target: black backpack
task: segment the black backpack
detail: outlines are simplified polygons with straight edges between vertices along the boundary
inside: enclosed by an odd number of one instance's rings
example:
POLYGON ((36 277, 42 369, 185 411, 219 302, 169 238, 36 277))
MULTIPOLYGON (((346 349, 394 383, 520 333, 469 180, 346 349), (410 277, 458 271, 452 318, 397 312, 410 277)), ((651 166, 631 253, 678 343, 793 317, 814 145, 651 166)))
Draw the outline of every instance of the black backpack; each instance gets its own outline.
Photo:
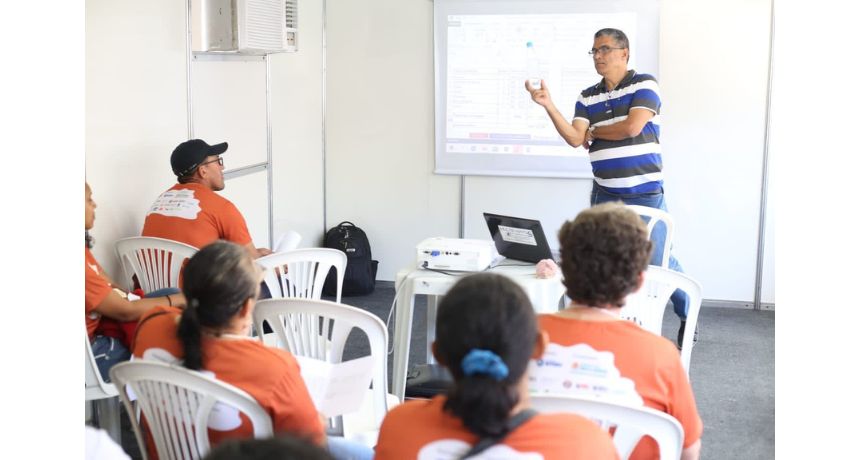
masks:
MULTIPOLYGON (((344 252, 347 257, 347 264, 345 270, 342 289, 342 296, 363 295, 372 293, 375 287, 378 261, 372 260, 370 244, 364 231, 350 222, 344 221, 326 232, 323 245, 327 248, 337 249, 344 252)), ((323 293, 330 296, 336 295, 336 274, 333 267, 327 277, 323 289, 323 293)))

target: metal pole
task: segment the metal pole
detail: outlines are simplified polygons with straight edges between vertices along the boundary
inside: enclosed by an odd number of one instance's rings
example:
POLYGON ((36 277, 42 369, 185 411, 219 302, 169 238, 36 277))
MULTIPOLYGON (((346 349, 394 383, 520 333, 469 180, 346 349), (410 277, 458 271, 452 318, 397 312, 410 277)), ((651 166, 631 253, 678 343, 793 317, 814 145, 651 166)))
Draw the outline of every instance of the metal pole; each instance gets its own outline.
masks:
POLYGON ((464 238, 465 232, 465 175, 460 175, 460 204, 459 227, 459 238, 464 238))
POLYGON ((192 77, 192 31, 191 27, 192 5, 192 0, 187 0, 186 17, 186 70, 187 114, 188 140, 194 138, 193 121, 192 77))
POLYGON ((322 193, 323 227, 322 231, 323 236, 327 230, 327 181, 326 130, 326 102, 327 70, 327 44, 326 40, 327 8, 327 0, 323 0, 322 5, 322 38, 321 77, 322 81, 321 94, 322 108, 321 106, 322 120, 322 180, 322 193))
POLYGON ((274 229, 273 206, 273 163, 272 140, 271 100, 270 81, 271 83, 270 70, 270 55, 266 54, 264 57, 266 68, 266 125, 267 147, 267 169, 268 209, 269 245, 270 250, 274 248, 274 229))
POLYGON ((768 183, 769 136, 770 126, 771 98, 773 63, 773 50, 775 13, 774 12, 775 2, 771 0, 771 21, 769 51, 769 62, 766 107, 765 120, 765 129, 764 150, 762 168, 762 179, 758 236, 758 249, 756 269, 756 279, 754 303, 754 310, 761 310, 761 295, 763 271, 766 215, 768 183))

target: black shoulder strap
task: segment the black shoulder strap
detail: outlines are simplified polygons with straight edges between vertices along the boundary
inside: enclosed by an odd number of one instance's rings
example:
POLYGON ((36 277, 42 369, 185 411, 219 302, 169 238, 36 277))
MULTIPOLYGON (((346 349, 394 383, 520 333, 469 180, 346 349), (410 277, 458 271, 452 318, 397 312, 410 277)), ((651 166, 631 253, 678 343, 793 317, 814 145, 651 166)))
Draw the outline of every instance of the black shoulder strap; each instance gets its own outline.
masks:
POLYGON ((503 434, 499 436, 481 438, 473 447, 458 459, 463 460, 476 455, 493 446, 499 443, 519 427, 539 413, 531 408, 521 411, 509 419, 507 425, 507 431, 503 434))

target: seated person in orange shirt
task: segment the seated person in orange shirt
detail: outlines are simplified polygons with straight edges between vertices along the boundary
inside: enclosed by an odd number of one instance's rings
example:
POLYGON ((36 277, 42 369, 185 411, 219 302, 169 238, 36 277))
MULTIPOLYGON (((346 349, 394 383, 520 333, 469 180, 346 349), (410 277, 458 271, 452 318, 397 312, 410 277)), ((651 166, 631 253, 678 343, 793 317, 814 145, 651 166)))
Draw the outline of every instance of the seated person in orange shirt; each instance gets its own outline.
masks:
MULTIPOLYGON (((140 321, 133 350, 135 358, 182 364, 186 368, 203 372, 248 392, 271 416, 275 433, 286 432, 305 438, 319 445, 327 443, 321 418, 312 401, 301 375, 297 360, 287 351, 268 347, 249 335, 262 274, 244 247, 225 241, 217 241, 204 247, 191 258, 184 269, 183 291, 189 305, 183 310, 172 307, 159 306, 146 313, 140 321)), ((213 445, 224 439, 254 437, 250 421, 225 405, 209 422, 209 436, 213 445)), ((338 449, 360 449, 341 439, 332 438, 328 448, 336 458, 340 458, 338 449)), ((365 446, 367 455, 373 454, 365 446)))
POLYGON ((201 139, 192 139, 179 144, 171 154, 171 167, 179 182, 160 195, 153 204, 147 214, 142 231, 142 236, 163 238, 184 243, 199 249, 214 241, 221 239, 244 246, 254 259, 272 253, 268 248, 256 248, 253 243, 244 218, 233 203, 216 193, 225 188, 223 158, 228 146, 226 142, 211 146, 201 139))
POLYGON ((94 356, 101 375, 106 382, 110 382, 109 370, 114 364, 130 359, 129 348, 130 337, 126 337, 125 328, 120 322, 135 322, 145 312, 157 305, 165 304, 181 306, 185 304, 184 296, 180 293, 160 295, 151 292, 150 297, 133 300, 112 281, 97 262, 90 250, 93 246, 93 238, 88 234, 94 225, 96 204, 92 197, 91 187, 85 182, 85 321, 94 356))
MULTIPOLYGON (((615 367, 600 375, 616 376, 600 386, 613 394, 629 391, 646 406, 669 414, 679 421, 685 432, 682 459, 689 460, 699 458, 703 426, 697 410, 693 393, 677 349, 672 341, 644 330, 634 323, 620 318, 620 311, 627 295, 639 289, 643 282, 652 247, 648 239, 646 226, 638 215, 618 203, 604 203, 582 211, 575 220, 566 222, 559 231, 561 266, 568 297, 573 301, 567 308, 555 314, 539 315, 540 327, 548 333, 550 343, 544 358, 553 353, 563 357, 562 347, 578 347, 581 353, 589 353, 594 359, 589 362, 615 367)), ((631 459, 659 459, 657 446, 652 438, 644 438, 631 455, 631 459)))
POLYGON ((497 274, 477 274, 461 279, 443 298, 438 308, 436 340, 431 347, 435 358, 450 371, 455 383, 446 396, 437 396, 430 400, 405 402, 389 412, 383 422, 378 441, 375 460, 430 458, 442 460, 462 458, 479 454, 474 449, 482 439, 497 438, 496 442, 489 442, 480 458, 607 459, 617 459, 618 455, 608 433, 589 420, 574 414, 537 414, 530 410, 526 371, 530 358, 540 356, 546 343, 546 334, 539 333, 532 305, 523 290, 513 280, 497 274))

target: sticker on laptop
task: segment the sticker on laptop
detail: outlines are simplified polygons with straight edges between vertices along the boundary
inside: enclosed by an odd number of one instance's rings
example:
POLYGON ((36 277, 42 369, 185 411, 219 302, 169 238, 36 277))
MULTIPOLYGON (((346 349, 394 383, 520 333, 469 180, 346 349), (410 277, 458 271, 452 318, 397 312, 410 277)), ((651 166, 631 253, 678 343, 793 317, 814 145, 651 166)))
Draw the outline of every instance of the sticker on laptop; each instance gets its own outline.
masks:
POLYGON ((503 241, 513 243, 524 244, 533 246, 537 246, 537 242, 535 238, 534 233, 532 230, 499 225, 498 227, 500 235, 503 241))

